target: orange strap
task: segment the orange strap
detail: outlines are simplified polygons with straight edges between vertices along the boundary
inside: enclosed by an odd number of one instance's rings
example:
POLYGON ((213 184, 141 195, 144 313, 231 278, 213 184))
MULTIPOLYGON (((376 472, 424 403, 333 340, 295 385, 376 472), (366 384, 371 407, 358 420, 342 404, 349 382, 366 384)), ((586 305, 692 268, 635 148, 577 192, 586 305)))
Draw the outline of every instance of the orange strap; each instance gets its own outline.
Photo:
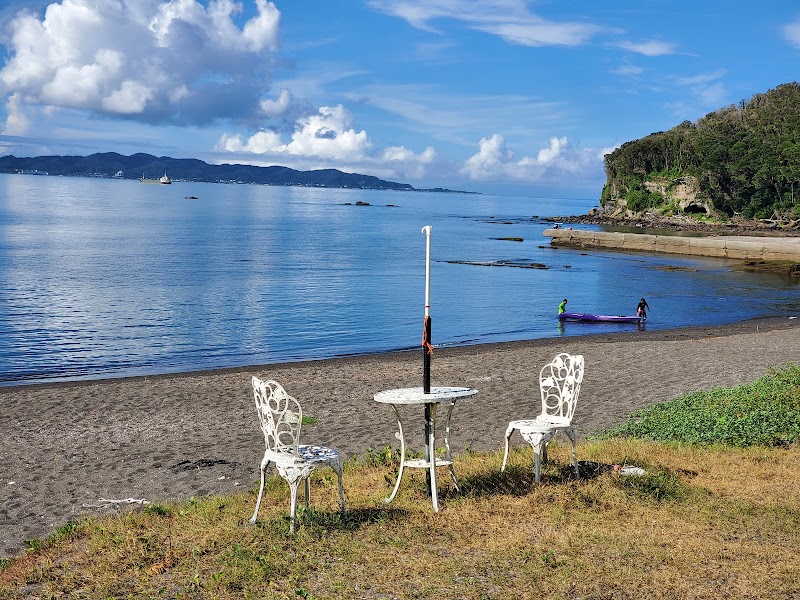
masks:
POLYGON ((425 317, 423 321, 422 347, 426 349, 427 353, 431 355, 433 354, 433 347, 428 340, 428 330, 427 330, 429 319, 428 317, 425 317))

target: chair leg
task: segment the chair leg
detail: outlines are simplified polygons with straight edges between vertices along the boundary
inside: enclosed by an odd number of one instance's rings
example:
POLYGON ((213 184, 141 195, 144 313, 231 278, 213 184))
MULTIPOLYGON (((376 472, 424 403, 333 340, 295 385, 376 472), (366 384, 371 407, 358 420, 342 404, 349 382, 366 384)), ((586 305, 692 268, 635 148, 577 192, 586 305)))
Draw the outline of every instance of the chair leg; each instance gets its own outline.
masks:
POLYGON ((538 484, 541 480, 541 464, 547 460, 547 444, 553 435, 549 433, 544 434, 538 433, 528 438, 528 441, 534 449, 535 457, 535 483, 538 484))
POLYGON ((510 424, 506 431, 505 436, 505 450, 503 462, 501 468, 501 472, 505 470, 506 465, 508 456, 509 448, 509 439, 513 433, 514 429, 510 424))
POLYGON ((458 493, 462 493, 458 483, 455 472, 453 464, 449 464, 449 469, 455 488, 458 493))
POLYGON ((296 516, 298 484, 299 483, 297 480, 289 481, 291 499, 290 510, 290 533, 294 533, 296 521, 296 516))
POLYGON ((343 515, 345 511, 345 500, 343 491, 342 476, 342 468, 341 459, 332 465, 332 466, 337 475, 338 479, 338 488, 340 499, 341 511, 343 515))
POLYGON ((265 470, 269 467, 270 461, 262 461, 260 470, 261 474, 259 492, 256 505, 255 510, 251 519, 249 523, 254 524, 256 521, 262 498, 264 488, 265 478, 265 470))
POLYGON ((541 466, 543 459, 546 460, 546 450, 547 444, 553 436, 553 431, 529 431, 521 430, 522 437, 533 447, 535 458, 535 482, 538 483, 541 481, 541 466))
POLYGON ((577 478, 580 479, 580 475, 579 466, 577 458, 576 443, 576 432, 574 428, 565 429, 565 432, 570 439, 572 443, 572 450, 573 462, 575 469, 577 478))

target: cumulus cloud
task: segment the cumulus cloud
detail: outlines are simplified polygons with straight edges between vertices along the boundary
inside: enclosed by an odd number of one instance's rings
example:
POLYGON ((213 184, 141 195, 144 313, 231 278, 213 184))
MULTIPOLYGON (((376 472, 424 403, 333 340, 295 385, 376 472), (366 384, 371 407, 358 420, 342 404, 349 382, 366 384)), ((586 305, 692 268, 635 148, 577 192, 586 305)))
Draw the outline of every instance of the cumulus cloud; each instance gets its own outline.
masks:
POLYGON ((478 152, 468 159, 461 168, 461 173, 474 181, 512 180, 534 182, 555 181, 567 175, 571 180, 596 178, 602 170, 602 158, 610 149, 575 149, 566 137, 552 137, 547 147, 539 150, 535 156, 525 156, 516 160, 514 152, 507 147, 504 137, 495 133, 491 137, 480 139, 478 152))
POLYGON ((280 93, 278 98, 274 99, 263 99, 260 104, 261 111, 265 117, 270 118, 280 117, 286 113, 292 101, 292 96, 289 90, 284 89, 280 93))
POLYGON ((206 6, 195 0, 65 0, 48 5, 42 17, 29 10, 20 11, 6 26, 7 59, 0 73, 0 92, 16 102, 34 106, 78 109, 101 115, 131 118, 145 122, 185 125, 206 124, 219 118, 244 119, 260 114, 263 93, 269 86, 270 57, 277 47, 280 13, 272 2, 255 0, 256 14, 240 26, 236 24, 243 6, 230 0, 213 0, 206 6))
POLYGON ((434 21, 444 19, 458 20, 466 23, 471 28, 498 36, 510 43, 528 46, 548 46, 552 45, 575 46, 582 44, 604 29, 592 24, 575 21, 556 22, 546 20, 530 12, 524 0, 473 0, 469 1, 441 0, 370 0, 369 5, 374 9, 405 20, 414 27, 422 30, 436 32, 434 21))
POLYGON ((800 21, 783 26, 782 30, 784 38, 792 45, 795 47, 800 48, 800 21))
POLYGON ((322 164, 347 171, 387 174, 412 178, 419 178, 425 175, 427 167, 433 163, 436 157, 435 149, 429 147, 419 155, 402 146, 375 148, 366 131, 357 131, 353 126, 353 116, 343 105, 332 107, 322 106, 316 113, 300 117, 295 122, 289 141, 284 141, 282 133, 272 130, 263 130, 244 138, 239 134, 222 134, 215 147, 216 151, 253 154, 261 162, 274 160, 284 164, 301 161, 305 164, 312 160, 317 160, 322 164))
POLYGON ((3 131, 7 135, 20 135, 27 131, 30 121, 24 110, 22 102, 18 94, 14 94, 9 99, 7 106, 7 117, 3 131))
POLYGON ((424 179, 435 168, 439 175, 449 172, 467 176, 472 181, 556 182, 567 176, 571 181, 596 179, 602 176, 603 156, 614 148, 590 149, 576 149, 566 137, 552 137, 547 146, 538 150, 534 155, 517 158, 502 135, 494 134, 479 141, 478 151, 461 165, 449 165, 440 160, 435 148, 428 147, 419 154, 402 146, 375 148, 366 132, 354 130, 352 116, 342 105, 334 107, 321 107, 317 113, 297 120, 290 141, 285 141, 279 132, 266 129, 249 136, 223 134, 214 148, 221 153, 237 153, 237 162, 291 165, 297 168, 319 168, 323 166, 371 174, 381 177, 414 180, 424 179))

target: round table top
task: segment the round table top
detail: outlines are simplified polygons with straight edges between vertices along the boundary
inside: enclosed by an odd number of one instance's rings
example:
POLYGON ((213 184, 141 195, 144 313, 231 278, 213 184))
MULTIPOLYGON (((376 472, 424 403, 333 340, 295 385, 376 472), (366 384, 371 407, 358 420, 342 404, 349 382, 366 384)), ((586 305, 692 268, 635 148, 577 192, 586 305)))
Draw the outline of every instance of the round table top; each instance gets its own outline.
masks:
POLYGON ((475 389, 462 387, 430 387, 430 393, 425 394, 422 387, 415 387, 411 388, 404 388, 392 389, 379 392, 374 395, 374 400, 379 403, 396 404, 417 404, 438 403, 443 401, 452 400, 474 396, 479 392, 475 389))

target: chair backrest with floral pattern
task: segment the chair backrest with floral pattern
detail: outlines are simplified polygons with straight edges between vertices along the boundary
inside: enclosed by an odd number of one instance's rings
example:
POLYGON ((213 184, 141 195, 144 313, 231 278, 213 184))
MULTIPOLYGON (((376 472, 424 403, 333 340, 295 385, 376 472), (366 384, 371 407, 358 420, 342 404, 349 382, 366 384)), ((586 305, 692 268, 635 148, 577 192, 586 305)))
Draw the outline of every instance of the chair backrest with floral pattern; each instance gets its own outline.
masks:
POLYGON ((252 380, 252 384, 255 402, 260 424, 263 432, 267 449, 277 453, 297 455, 302 423, 302 408, 298 401, 287 393, 280 384, 272 380, 264 381, 254 376, 252 380))
POLYGON ((555 417, 568 423, 572 421, 579 394, 584 372, 584 359, 582 355, 573 355, 566 353, 560 353, 548 364, 541 369, 540 376, 540 388, 542 404, 542 410, 541 417, 555 417))

